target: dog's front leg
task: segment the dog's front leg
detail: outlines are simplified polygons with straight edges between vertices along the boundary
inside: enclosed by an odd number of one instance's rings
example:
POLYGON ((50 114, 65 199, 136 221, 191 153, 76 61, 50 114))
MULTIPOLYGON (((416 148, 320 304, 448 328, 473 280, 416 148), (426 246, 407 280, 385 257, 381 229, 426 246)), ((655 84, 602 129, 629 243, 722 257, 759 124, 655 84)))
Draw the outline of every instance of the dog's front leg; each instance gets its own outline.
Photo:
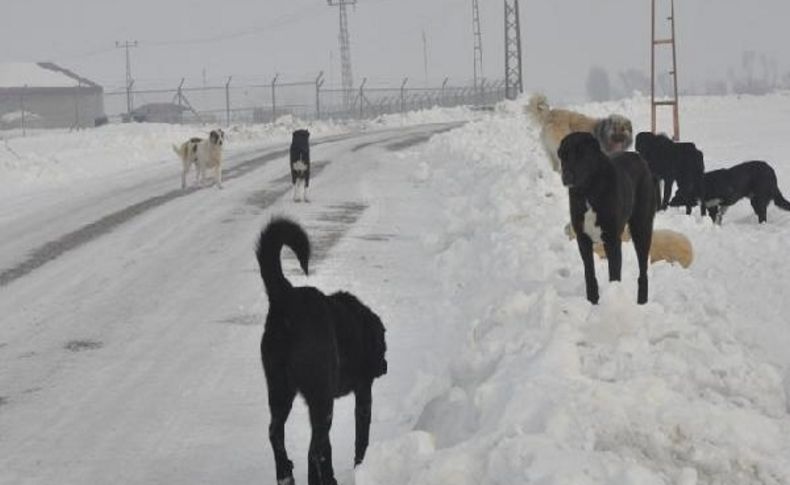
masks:
POLYGON ((674 177, 670 175, 670 176, 665 179, 663 185, 663 196, 660 202, 660 210, 667 210, 670 201, 673 183, 674 183, 674 177))
POLYGON ((217 182, 219 190, 220 189, 222 189, 222 171, 221 162, 217 163, 217 164, 215 168, 215 179, 217 182))
POLYGON ((593 246, 591 238, 579 228, 577 234, 577 243, 584 266, 584 272, 586 288, 586 294, 588 301, 594 304, 598 304, 599 296, 598 285, 596 280, 592 246, 593 246))
POLYGON ((188 173, 189 169, 189 165, 185 164, 184 163, 182 167, 181 184, 181 188, 184 189, 186 188, 186 180, 188 173))
POLYGON ((356 388, 355 393, 355 454, 354 465, 357 466, 363 462, 369 442, 369 435, 372 405, 372 381, 367 381, 356 388))
POLYGON ((602 238, 605 252, 607 257, 609 273, 609 281, 621 281, 621 276, 622 258, 621 247, 622 243, 620 237, 611 233, 615 231, 608 231, 602 234, 602 238))

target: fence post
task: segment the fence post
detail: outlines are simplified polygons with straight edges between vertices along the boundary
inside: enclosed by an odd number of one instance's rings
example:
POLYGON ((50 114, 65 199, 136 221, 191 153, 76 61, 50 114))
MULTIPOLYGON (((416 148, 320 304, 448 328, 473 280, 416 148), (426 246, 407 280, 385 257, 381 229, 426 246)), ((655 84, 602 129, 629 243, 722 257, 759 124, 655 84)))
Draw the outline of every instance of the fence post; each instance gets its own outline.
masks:
POLYGON ((74 129, 79 131, 80 127, 80 94, 81 80, 78 79, 75 88, 75 114, 74 129))
POLYGON ((279 74, 276 74, 272 80, 271 87, 272 115, 272 123, 274 123, 276 119, 276 83, 278 79, 279 74))
POLYGON ((445 92, 447 84, 449 80, 449 77, 445 77, 442 84, 441 89, 440 100, 439 105, 444 107, 445 103, 445 92))
POLYGON ((26 137, 26 113, 25 98, 27 87, 27 83, 23 87, 20 97, 21 113, 21 121, 22 133, 23 137, 26 137))
POLYGON ((180 121, 183 125, 183 96, 182 91, 183 85, 185 81, 185 78, 182 78, 180 83, 177 89, 177 97, 179 109, 178 116, 180 121))
POLYGON ((364 87, 368 78, 364 77, 359 89, 359 105, 360 103, 359 109, 360 119, 364 118, 364 103, 365 99, 364 94, 364 87))
POLYGON ((320 87, 324 84, 323 75, 323 71, 320 71, 318 75, 315 80, 315 92, 316 114, 316 120, 320 120, 320 87))
POLYGON ((408 77, 407 77, 403 79, 400 90, 400 112, 404 114, 404 105, 405 87, 408 81, 408 77))
POLYGON ((225 85, 226 103, 226 124, 229 128, 230 124, 230 115, 231 117, 230 108, 230 97, 229 86, 233 76, 229 76, 225 85))

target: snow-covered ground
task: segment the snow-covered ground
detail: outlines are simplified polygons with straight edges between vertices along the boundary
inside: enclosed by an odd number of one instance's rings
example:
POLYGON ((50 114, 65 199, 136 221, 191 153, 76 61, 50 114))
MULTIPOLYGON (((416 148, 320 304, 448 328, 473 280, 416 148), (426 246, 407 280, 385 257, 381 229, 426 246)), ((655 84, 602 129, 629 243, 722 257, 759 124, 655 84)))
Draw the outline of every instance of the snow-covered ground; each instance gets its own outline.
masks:
MULTIPOLYGON (((25 261, 27 252, 53 240, 62 248, 72 229, 78 242, 0 288, 0 483, 274 483, 273 462, 268 442, 265 389, 257 349, 267 305, 251 249, 256 234, 272 214, 286 214, 304 223, 318 247, 315 275, 300 277, 292 260, 285 263, 292 281, 329 290, 344 288, 354 292, 379 313, 387 326, 389 373, 375 384, 371 446, 364 464, 352 471, 353 399, 338 400, 332 434, 339 482, 360 485, 482 484, 601 485, 790 484, 790 326, 789 273, 790 214, 770 206, 767 225, 758 225, 746 200, 727 212, 723 226, 673 210, 658 215, 655 225, 684 232, 694 244, 695 260, 689 269, 660 262, 650 267, 650 303, 637 307, 635 256, 624 249, 623 283, 607 283, 604 262, 597 262, 602 303, 593 307, 585 300, 581 261, 575 244, 563 234, 568 211, 566 193, 537 140, 538 129, 523 113, 524 99, 500 105, 493 114, 437 111, 365 124, 364 130, 317 145, 314 157, 322 168, 312 184, 312 204, 294 204, 289 198, 285 161, 263 163, 228 180, 225 190, 203 189, 172 198, 95 234, 90 222, 178 187, 178 169, 169 144, 194 133, 180 127, 121 126, 76 133, 10 139, 15 155, 0 155, 0 273, 25 261), (418 142, 448 126, 417 124, 469 119, 469 123, 418 142), (143 146, 133 159, 125 158, 129 144, 143 146), (38 171, 28 171, 13 160, 30 160, 38 171)), ((790 191, 789 96, 764 97, 687 98, 681 105, 682 138, 694 141, 705 152, 708 170, 755 158, 771 161, 786 196, 790 191)), ((292 126, 238 133, 228 169, 244 168, 245 159, 281 148, 292 126)), ((307 419, 301 403, 290 417, 285 436, 299 483, 306 483, 307 419)), ((631 117, 638 131, 648 128, 647 99, 574 107, 593 116, 618 111, 631 117)), ((310 128, 318 137, 355 130, 329 124, 310 128)))

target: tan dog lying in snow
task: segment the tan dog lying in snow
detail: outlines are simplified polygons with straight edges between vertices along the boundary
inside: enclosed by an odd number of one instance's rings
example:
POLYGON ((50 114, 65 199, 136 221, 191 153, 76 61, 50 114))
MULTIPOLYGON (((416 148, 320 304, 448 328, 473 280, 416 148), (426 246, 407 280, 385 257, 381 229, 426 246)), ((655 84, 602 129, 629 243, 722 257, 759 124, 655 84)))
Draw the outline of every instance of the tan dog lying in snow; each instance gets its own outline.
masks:
MULTIPOLYGON (((691 264, 693 260, 693 248, 691 242, 686 236, 679 232, 668 229, 654 229, 650 249, 650 262, 654 263, 657 261, 666 261, 670 263, 678 263, 684 268, 688 268, 691 264)), ((593 250, 600 258, 605 259, 606 257, 602 243, 594 243, 593 250)), ((570 224, 565 225, 565 233, 571 239, 575 239, 575 234, 570 224)), ((630 240, 630 234, 627 227, 622 236, 622 240, 626 241, 630 240)))

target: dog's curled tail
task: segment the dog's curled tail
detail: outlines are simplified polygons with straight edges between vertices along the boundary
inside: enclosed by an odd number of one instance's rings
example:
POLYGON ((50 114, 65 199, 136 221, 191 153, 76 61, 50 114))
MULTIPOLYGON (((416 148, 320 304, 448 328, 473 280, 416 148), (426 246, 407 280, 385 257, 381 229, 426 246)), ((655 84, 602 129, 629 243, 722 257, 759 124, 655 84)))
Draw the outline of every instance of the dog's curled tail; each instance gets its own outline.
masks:
POLYGON ((270 304, 284 298, 292 288, 291 283, 284 276, 281 264, 281 251, 284 245, 289 247, 296 255, 304 274, 308 274, 308 265, 310 254, 310 244, 307 234, 297 223, 285 218, 275 218, 267 224, 261 233, 256 249, 256 255, 260 269, 260 273, 264 283, 270 304))
POLYGON ((790 201, 784 198, 784 197, 780 191, 777 186, 776 192, 774 196, 774 202, 776 206, 784 210, 790 211, 790 201))
POLYGON ((540 93, 535 93, 530 98, 526 110, 535 120, 541 124, 544 124, 548 117, 550 112, 550 108, 546 96, 540 93))

